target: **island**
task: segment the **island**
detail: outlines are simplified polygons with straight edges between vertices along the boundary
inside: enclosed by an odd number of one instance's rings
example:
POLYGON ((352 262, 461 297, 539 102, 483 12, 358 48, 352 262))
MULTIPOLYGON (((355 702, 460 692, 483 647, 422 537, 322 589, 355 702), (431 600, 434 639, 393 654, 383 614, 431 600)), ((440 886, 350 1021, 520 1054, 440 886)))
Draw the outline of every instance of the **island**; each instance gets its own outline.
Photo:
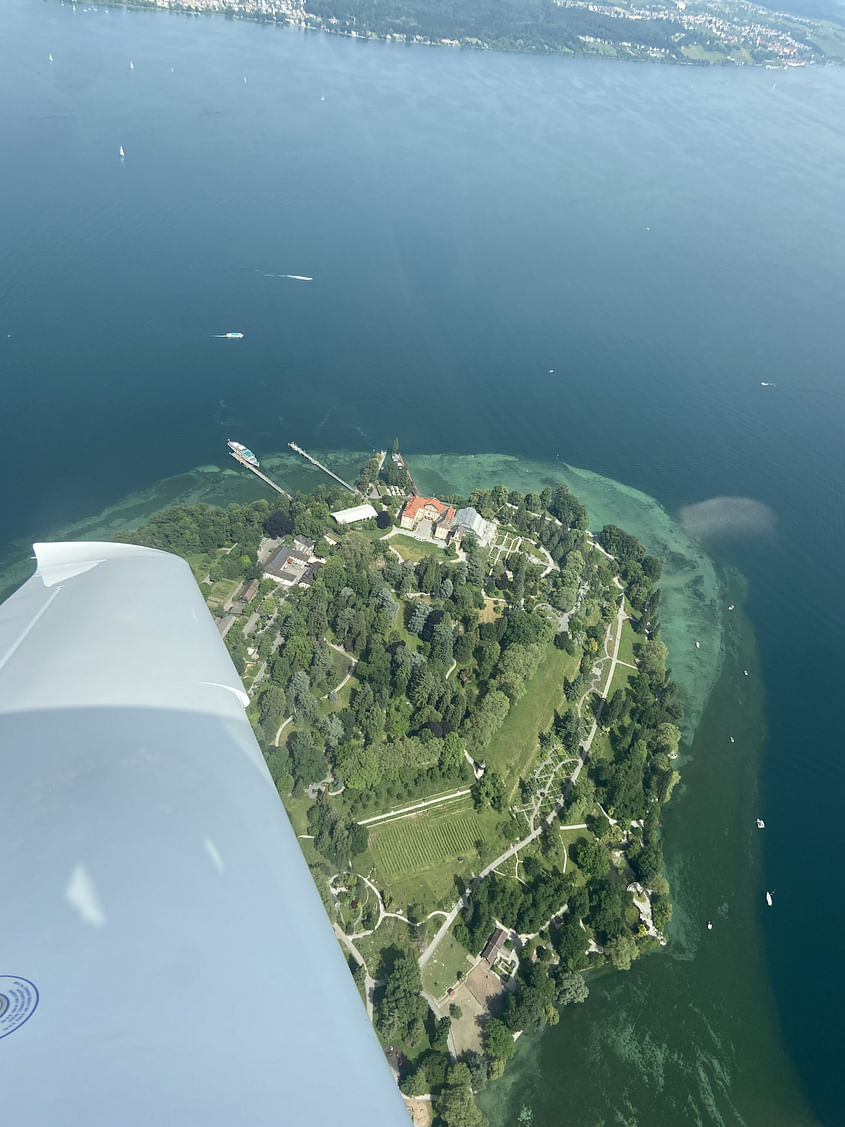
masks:
POLYGON ((460 0, 447 5, 432 4, 425 0, 155 0, 117 0, 126 6, 175 10, 193 15, 219 13, 230 19, 244 19, 289 25, 362 39, 379 39, 402 43, 499 50, 550 55, 601 57, 693 65, 752 65, 781 68, 842 61, 845 56, 845 27, 840 23, 781 12, 747 0, 616 0, 612 4, 588 0, 512 0, 506 4, 460 0))
POLYGON ((590 974, 603 965, 627 971, 634 960, 664 944, 671 907, 661 851, 660 812, 674 788, 682 712, 659 633, 661 559, 651 557, 634 537, 611 524, 591 533, 586 510, 565 484, 526 495, 482 483, 466 497, 421 495, 397 443, 366 462, 356 485, 367 503, 349 506, 350 493, 337 485, 221 509, 206 505, 170 508, 117 539, 179 553, 189 562, 250 695, 249 714, 265 759, 394 1074, 417 1124, 483 1125, 473 1094, 504 1071, 518 1036, 560 1022, 563 1008, 586 1001, 590 974))

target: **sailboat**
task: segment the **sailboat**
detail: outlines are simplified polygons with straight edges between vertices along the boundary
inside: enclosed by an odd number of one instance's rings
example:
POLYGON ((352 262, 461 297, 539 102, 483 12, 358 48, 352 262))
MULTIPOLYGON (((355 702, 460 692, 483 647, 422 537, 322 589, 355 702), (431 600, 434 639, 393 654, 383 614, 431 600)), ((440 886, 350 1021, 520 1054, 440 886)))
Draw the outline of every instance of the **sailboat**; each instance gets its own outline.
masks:
POLYGON ((120 158, 124 158, 125 157, 125 153, 124 149, 122 145, 120 145, 119 150, 119 154, 120 158))
POLYGON ((761 818, 758 817, 756 820, 756 825, 758 829, 765 829, 765 821, 761 818))
POLYGON ((773 897, 771 891, 766 891, 765 895, 765 899, 768 906, 773 906, 773 897))
POLYGON ((49 53, 48 58, 51 63, 53 60, 54 62, 52 53, 49 53))
POLYGON ((130 60, 130 70, 134 70, 134 62, 130 60))

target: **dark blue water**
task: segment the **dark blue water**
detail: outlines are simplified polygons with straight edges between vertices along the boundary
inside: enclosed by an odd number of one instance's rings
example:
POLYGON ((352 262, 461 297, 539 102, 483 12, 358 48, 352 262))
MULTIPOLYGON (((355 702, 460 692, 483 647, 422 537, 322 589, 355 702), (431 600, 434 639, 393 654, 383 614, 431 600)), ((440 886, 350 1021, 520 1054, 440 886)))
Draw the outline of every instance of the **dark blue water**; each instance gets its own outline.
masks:
MULTIPOLYGON (((838 890, 838 826, 845 784, 840 747, 838 642, 845 624, 843 494, 845 242, 841 197, 845 162, 845 73, 697 70, 400 48, 207 19, 5 0, 0 17, 7 49, 0 79, 0 225, 0 376, 4 419, 0 524, 5 542, 35 537, 167 476, 224 460, 223 441, 238 436, 263 456, 292 440, 324 450, 369 449, 399 436, 406 451, 501 452, 586 466, 655 495, 670 511, 720 495, 752 498, 775 513, 774 534, 746 526, 741 535, 710 543, 715 556, 744 572, 767 700, 759 789, 769 825, 763 860, 765 884, 777 890, 776 911, 753 924, 761 937, 750 952, 765 988, 725 1006, 725 1022, 747 1034, 736 1062, 738 1113, 749 1123, 764 1122, 766 1071, 779 1056, 796 1068, 801 1091, 789 1121, 841 1123, 837 1079, 845 989, 837 974, 845 912, 838 890), (212 339, 232 329, 246 333, 242 342, 212 339), (265 275, 312 275, 309 283, 265 275)), ((686 781, 713 796, 712 823, 722 816, 702 745, 686 781)), ((686 1121, 669 1100, 649 1110, 650 1123, 686 1121)), ((573 1124, 598 1122, 586 1103, 568 1109, 573 1124)), ((678 856, 693 848, 677 827, 678 856)), ((639 990, 634 974, 613 990, 639 990)), ((719 955, 729 979, 730 944, 719 955)))

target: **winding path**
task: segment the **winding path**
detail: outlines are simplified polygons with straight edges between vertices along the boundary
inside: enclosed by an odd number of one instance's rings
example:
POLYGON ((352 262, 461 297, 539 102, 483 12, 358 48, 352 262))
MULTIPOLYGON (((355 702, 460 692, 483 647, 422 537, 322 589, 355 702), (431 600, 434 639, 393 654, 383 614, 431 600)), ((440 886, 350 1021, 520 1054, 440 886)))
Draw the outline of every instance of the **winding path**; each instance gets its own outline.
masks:
MULTIPOLYGON (((345 675, 339 683, 339 684, 318 699, 323 700, 327 699, 333 693, 337 693, 347 684, 354 672, 357 666, 357 660, 351 658, 351 663, 345 675)), ((279 742, 282 732, 287 725, 291 723, 293 719, 293 714, 284 720, 278 729, 273 741, 274 746, 279 746, 279 742)), ((342 648, 333 643, 326 642, 328 646, 348 659, 349 655, 342 648)))

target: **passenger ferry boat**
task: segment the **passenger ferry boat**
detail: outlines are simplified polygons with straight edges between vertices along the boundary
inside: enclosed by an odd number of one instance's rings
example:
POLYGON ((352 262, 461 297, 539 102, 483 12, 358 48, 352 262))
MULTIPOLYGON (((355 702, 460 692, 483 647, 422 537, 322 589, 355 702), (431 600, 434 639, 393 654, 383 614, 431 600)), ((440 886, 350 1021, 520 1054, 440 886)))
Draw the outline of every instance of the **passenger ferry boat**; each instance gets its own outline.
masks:
POLYGON ((253 452, 244 445, 234 440, 227 440, 227 444, 233 454, 255 468, 259 468, 259 462, 253 452))

